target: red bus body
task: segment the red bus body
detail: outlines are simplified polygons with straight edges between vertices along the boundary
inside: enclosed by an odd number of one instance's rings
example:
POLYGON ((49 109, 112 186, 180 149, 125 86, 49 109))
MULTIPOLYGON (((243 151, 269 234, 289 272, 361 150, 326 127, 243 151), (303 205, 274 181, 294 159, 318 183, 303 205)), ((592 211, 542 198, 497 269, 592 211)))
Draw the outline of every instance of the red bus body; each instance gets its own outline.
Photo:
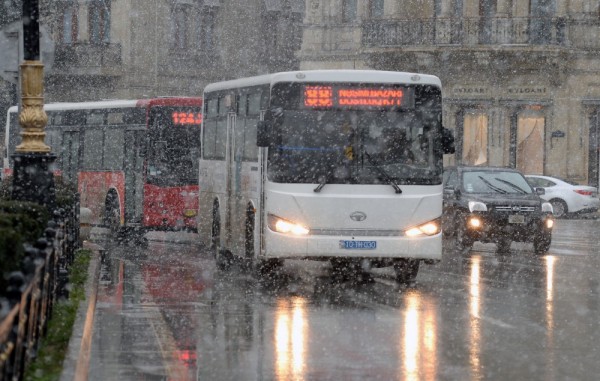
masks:
MULTIPOLYGON (((195 231, 197 227, 198 201, 197 163, 200 150, 200 130, 202 114, 202 99, 197 97, 171 97, 154 99, 48 104, 44 106, 49 119, 46 129, 46 142, 57 157, 54 171, 57 179, 76 186, 80 194, 81 206, 92 211, 92 226, 106 226, 112 223, 116 228, 145 230, 176 230, 185 229, 195 231)), ((20 141, 16 107, 10 107, 7 118, 3 173, 5 178, 12 174, 12 155, 20 141)))

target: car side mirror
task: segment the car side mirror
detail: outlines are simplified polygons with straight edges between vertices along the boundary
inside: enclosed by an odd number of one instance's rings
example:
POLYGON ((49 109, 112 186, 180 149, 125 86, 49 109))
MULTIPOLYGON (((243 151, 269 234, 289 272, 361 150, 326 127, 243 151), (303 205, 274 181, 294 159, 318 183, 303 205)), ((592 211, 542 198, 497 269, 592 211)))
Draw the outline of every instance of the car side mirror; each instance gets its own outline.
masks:
POLYGON ((444 127, 442 127, 442 148, 443 154, 454 154, 455 152, 455 141, 453 132, 449 129, 444 127))
POLYGON ((545 195, 545 189, 541 187, 536 187, 535 189, 535 193, 540 196, 545 195))
POLYGON ((258 147, 269 147, 271 143, 271 123, 267 121, 257 121, 257 141, 256 143, 258 147))

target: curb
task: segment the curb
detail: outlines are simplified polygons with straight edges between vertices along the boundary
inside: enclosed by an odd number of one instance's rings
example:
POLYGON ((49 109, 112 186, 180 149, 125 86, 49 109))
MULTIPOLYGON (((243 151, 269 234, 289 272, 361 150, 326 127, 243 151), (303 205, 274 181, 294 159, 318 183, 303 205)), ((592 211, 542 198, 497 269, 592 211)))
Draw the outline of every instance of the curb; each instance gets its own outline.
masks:
POLYGON ((104 251, 103 247, 86 241, 82 248, 93 250, 88 269, 88 278, 85 285, 85 298, 78 307, 73 329, 64 361, 60 381, 73 381, 71 380, 83 381, 87 380, 93 330, 93 323, 95 312, 96 299, 101 260, 104 251))

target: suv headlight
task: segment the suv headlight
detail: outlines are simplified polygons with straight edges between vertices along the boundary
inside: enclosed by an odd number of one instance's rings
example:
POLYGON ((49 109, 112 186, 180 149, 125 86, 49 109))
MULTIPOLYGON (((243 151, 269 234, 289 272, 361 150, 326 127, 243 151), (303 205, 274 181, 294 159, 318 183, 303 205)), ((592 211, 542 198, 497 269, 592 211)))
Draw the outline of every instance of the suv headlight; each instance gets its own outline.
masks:
POLYGON ((309 234, 310 230, 304 226, 285 219, 279 217, 272 214, 268 214, 267 219, 269 229, 273 231, 286 234, 301 235, 305 235, 309 234))
POLYGON ((469 211, 472 212, 478 211, 481 212, 485 212, 487 211, 487 207, 484 203, 476 201, 469 201, 468 203, 469 211))
POLYGON ((541 207, 543 212, 553 213, 553 208, 551 204, 550 203, 544 202, 541 207))

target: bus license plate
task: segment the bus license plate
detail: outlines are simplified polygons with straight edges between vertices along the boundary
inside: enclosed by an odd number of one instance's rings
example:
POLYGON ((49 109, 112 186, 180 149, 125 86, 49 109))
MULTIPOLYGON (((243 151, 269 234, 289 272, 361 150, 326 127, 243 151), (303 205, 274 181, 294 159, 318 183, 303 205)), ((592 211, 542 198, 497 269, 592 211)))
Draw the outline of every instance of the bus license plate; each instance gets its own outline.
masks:
POLYGON ((510 215, 508 221, 512 224, 521 224, 525 223, 525 217, 522 215, 510 215))
POLYGON ((341 249, 345 249, 368 250, 372 250, 376 249, 377 245, 377 241, 362 241, 344 240, 340 240, 339 245, 341 249))

